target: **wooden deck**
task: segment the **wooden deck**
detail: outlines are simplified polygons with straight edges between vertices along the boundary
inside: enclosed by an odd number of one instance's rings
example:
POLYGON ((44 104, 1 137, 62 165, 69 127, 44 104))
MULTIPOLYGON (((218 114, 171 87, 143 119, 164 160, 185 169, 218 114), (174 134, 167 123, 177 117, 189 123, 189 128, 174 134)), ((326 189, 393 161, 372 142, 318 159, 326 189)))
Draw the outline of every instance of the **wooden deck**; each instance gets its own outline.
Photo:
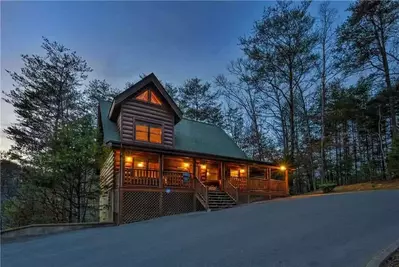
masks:
POLYGON ((176 156, 127 150, 121 155, 120 151, 114 150, 112 155, 107 159, 107 168, 102 170, 103 177, 102 188, 105 193, 102 198, 108 203, 108 210, 103 213, 110 214, 118 224, 132 222, 167 215, 200 210, 218 209, 242 203, 248 203, 259 200, 269 199, 276 196, 288 196, 287 172, 280 172, 275 166, 240 164, 228 162, 176 156), (272 168, 274 168, 275 176, 279 179, 273 179, 272 168))

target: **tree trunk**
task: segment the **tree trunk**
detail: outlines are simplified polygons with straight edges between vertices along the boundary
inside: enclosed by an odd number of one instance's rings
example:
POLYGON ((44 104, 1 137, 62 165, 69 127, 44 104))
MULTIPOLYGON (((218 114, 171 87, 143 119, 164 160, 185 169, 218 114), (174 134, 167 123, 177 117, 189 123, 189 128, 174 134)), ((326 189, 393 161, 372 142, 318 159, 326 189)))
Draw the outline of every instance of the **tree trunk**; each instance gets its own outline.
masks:
POLYGON ((378 130, 378 131, 380 146, 381 163, 383 175, 383 179, 386 180, 385 160, 384 150, 383 145, 381 133, 381 116, 382 118, 381 111, 381 107, 380 105, 378 109, 379 113, 378 130))

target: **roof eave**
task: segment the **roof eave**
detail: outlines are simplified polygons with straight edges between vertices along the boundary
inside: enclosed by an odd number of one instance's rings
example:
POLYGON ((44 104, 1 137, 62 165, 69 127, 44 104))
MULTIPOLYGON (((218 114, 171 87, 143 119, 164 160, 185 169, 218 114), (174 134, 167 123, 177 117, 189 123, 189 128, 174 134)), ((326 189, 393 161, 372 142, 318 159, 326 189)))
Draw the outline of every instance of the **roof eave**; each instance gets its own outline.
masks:
POLYGON ((182 150, 172 148, 162 147, 157 147, 145 145, 139 145, 135 143, 129 143, 109 140, 105 143, 115 148, 123 147, 128 148, 146 150, 150 150, 154 152, 166 152, 179 154, 183 154, 186 156, 190 156, 194 157, 197 156, 201 156, 205 158, 211 158, 229 161, 238 162, 257 164, 267 165, 274 168, 279 168, 279 165, 268 162, 254 160, 246 158, 238 158, 218 155, 205 153, 182 150))

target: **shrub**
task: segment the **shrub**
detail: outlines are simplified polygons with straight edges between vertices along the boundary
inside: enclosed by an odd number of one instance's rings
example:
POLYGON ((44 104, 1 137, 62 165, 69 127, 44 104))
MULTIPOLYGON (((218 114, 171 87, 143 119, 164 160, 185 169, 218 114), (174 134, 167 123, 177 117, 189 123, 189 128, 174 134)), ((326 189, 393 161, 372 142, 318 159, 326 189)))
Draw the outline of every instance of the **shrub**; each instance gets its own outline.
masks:
POLYGON ((324 184, 320 184, 319 187, 319 188, 323 190, 323 193, 327 193, 332 192, 337 185, 333 183, 328 183, 324 184))

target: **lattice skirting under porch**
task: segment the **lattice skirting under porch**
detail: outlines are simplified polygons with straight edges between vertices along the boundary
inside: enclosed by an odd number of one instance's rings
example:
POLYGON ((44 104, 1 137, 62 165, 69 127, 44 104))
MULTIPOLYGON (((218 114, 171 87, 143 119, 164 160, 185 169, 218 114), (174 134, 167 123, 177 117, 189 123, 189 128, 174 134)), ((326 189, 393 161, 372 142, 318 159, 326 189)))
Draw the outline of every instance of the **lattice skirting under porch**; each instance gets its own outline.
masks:
POLYGON ((186 213, 194 211, 194 193, 190 192, 159 192, 137 191, 124 191, 122 199, 122 206, 121 223, 128 223, 151 219, 157 217, 182 213, 186 213))

